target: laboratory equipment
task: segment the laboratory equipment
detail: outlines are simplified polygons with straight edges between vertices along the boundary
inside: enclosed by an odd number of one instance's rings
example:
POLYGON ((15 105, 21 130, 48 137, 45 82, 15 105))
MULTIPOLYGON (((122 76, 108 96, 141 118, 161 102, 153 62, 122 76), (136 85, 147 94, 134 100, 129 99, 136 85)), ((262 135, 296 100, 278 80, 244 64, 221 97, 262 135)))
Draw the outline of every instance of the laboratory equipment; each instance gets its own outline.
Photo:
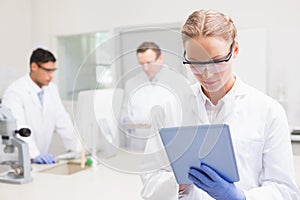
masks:
POLYGON ((5 145, 4 150, 5 153, 14 153, 16 146, 18 150, 18 162, 5 162, 10 164, 13 171, 9 171, 6 175, 0 176, 0 182, 10 183, 17 184, 22 184, 27 183, 32 181, 30 173, 31 168, 28 144, 22 140, 17 137, 17 133, 18 134, 23 137, 27 137, 30 136, 31 132, 28 128, 22 128, 16 131, 16 121, 9 109, 1 105, 0 106, 0 134, 2 137, 2 143, 5 145))
POLYGON ((107 158, 116 155, 119 144, 119 133, 118 126, 116 123, 120 112, 123 93, 123 89, 115 88, 113 89, 106 89, 92 90, 82 91, 79 93, 74 116, 75 126, 80 136, 81 141, 86 151, 94 157, 98 159, 107 158))

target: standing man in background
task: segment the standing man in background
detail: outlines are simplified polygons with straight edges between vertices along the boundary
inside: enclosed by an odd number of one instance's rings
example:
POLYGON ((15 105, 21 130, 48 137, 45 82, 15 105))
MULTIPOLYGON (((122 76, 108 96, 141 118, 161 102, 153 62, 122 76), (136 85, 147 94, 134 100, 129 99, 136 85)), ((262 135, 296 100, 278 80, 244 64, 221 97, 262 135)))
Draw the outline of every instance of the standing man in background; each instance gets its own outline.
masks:
POLYGON ((30 58, 30 73, 22 77, 11 84, 4 93, 2 102, 4 106, 10 108, 17 122, 17 127, 28 127, 31 131, 31 136, 27 138, 21 138, 28 143, 30 155, 34 163, 43 164, 47 164, 56 163, 53 155, 49 153, 49 147, 51 143, 54 132, 56 132, 61 138, 66 149, 67 150, 79 150, 79 143, 75 137, 75 130, 71 120, 64 107, 60 98, 56 85, 51 82, 54 73, 57 69, 55 65, 56 59, 50 51, 39 48, 34 50, 30 58))
MULTIPOLYGON (((139 66, 138 70, 142 69, 141 72, 136 75, 125 82, 121 124, 126 125, 130 124, 132 128, 128 128, 127 130, 129 138, 128 145, 131 149, 143 151, 148 137, 151 136, 151 130, 153 130, 153 122, 151 122, 151 111, 153 107, 158 106, 165 108, 170 100, 174 98, 172 93, 164 86, 168 77, 168 67, 163 64, 163 58, 160 47, 156 43, 147 41, 139 45, 136 51, 136 54, 139 66), (143 125, 149 125, 148 128, 143 125)), ((130 72, 136 72, 135 68, 134 70, 130 72)))

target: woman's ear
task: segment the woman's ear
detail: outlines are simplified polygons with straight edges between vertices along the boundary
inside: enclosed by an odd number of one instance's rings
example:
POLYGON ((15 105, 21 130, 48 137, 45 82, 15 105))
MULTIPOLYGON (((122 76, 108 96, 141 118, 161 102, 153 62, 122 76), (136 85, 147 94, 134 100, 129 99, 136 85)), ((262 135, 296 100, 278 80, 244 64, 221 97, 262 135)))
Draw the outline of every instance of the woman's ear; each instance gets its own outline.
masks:
POLYGON ((236 58, 237 54, 238 56, 239 50, 239 45, 237 41, 236 40, 234 45, 233 52, 233 58, 236 58))

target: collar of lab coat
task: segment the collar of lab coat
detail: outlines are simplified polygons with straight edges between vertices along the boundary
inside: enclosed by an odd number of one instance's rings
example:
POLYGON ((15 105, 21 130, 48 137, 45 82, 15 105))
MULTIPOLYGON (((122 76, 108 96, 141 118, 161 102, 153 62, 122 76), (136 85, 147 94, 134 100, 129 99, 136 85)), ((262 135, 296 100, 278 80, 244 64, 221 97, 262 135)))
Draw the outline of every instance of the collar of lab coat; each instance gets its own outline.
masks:
POLYGON ((32 80, 29 74, 26 76, 27 81, 29 85, 30 90, 34 92, 32 93, 38 94, 41 90, 45 90, 47 86, 44 86, 41 88, 32 80))
MULTIPOLYGON (((229 92, 221 99, 219 100, 221 101, 225 101, 228 99, 233 98, 233 99, 235 98, 246 94, 245 89, 244 90, 245 85, 242 81, 237 74, 234 73, 234 75, 236 78, 236 80, 233 86, 229 92)), ((204 93, 199 82, 198 82, 192 86, 194 93, 195 96, 200 96, 203 103, 207 102, 205 101, 210 101, 210 100, 204 93)))
MULTIPOLYGON (((28 91, 31 97, 33 102, 38 106, 42 108, 46 106, 43 106, 42 106, 40 102, 38 97, 38 93, 43 90, 45 92, 45 91, 48 86, 44 86, 41 88, 32 80, 29 74, 25 77, 28 85, 28 91)), ((46 104, 45 98, 44 99, 44 105, 46 104)), ((45 93, 44 93, 44 97, 45 97, 45 93)), ((44 110, 43 108, 42 110, 44 110)))
POLYGON ((168 74, 169 67, 167 65, 163 64, 161 67, 161 68, 150 80, 149 77, 144 73, 143 72, 143 76, 146 81, 147 79, 147 83, 149 81, 154 83, 162 81, 165 77, 167 73, 168 74))
MULTIPOLYGON (((214 123, 226 123, 230 121, 230 113, 234 113, 236 108, 236 103, 235 99, 239 98, 241 96, 246 94, 245 85, 241 80, 235 73, 236 80, 233 86, 229 92, 219 101, 224 101, 224 105, 218 118, 214 120, 213 124, 214 123)), ((194 94, 194 99, 195 97, 198 101, 200 122, 205 123, 210 123, 206 112, 205 105, 206 101, 210 101, 208 97, 203 93, 201 86, 199 82, 198 82, 192 86, 194 94)))

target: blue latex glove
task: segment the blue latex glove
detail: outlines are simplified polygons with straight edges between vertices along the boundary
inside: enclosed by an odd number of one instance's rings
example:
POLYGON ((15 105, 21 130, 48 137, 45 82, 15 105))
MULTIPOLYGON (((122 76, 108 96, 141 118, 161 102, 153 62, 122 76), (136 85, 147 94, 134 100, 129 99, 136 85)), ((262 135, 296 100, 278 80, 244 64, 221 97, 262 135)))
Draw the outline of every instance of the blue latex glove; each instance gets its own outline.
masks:
POLYGON ((197 167, 191 167, 189 171, 189 179, 199 188, 205 191, 212 197, 215 199, 220 200, 245 200, 246 198, 243 192, 232 183, 230 183, 225 180, 216 173, 213 169, 206 165, 202 164, 199 168, 197 167))
POLYGON ((33 159, 33 163, 40 164, 51 164, 55 163, 55 159, 53 155, 49 153, 44 153, 46 154, 41 154, 35 158, 33 159))

